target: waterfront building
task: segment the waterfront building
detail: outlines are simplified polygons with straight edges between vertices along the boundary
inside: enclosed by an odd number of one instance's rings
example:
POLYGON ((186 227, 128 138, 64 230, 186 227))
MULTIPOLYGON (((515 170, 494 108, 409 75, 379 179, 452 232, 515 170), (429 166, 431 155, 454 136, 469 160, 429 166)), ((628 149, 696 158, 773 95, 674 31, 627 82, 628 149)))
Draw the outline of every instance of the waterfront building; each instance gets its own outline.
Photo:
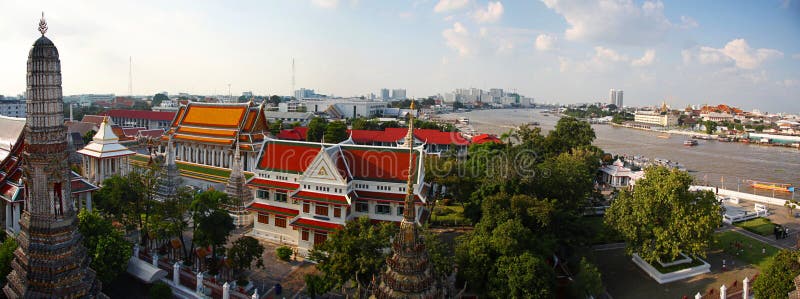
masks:
MULTIPOLYGON (((413 177, 414 173, 413 164, 409 162, 406 193, 403 203, 403 217, 400 223, 400 232, 393 238, 391 247, 393 254, 386 260, 387 268, 380 277, 380 281, 374 291, 373 296, 378 299, 391 298, 439 298, 444 296, 442 287, 435 278, 426 247, 417 222, 417 211, 414 207, 415 197, 413 191, 413 177)), ((406 144, 409 155, 414 151, 413 142, 413 116, 406 137, 406 144)), ((411 108, 415 107, 412 102, 411 108)), ((419 167, 419 172, 423 171, 419 167)))
POLYGON ((20 248, 15 250, 10 273, 3 291, 8 298, 92 298, 100 294, 101 284, 96 279, 96 274, 89 266, 90 260, 81 242, 82 238, 77 228, 76 208, 70 195, 72 188, 68 159, 66 129, 64 125, 60 62, 57 47, 44 35, 47 29, 46 23, 42 17, 39 28, 42 35, 34 44, 29 53, 27 64, 27 107, 28 115, 25 126, 24 147, 22 156, 26 203, 20 219, 20 231, 16 238, 20 248))
POLYGON ((403 199, 408 192, 414 195, 415 222, 424 222, 429 215, 425 208, 429 186, 424 182, 423 149, 417 146, 412 150, 394 147, 357 145, 349 143, 327 144, 309 142, 267 139, 259 157, 254 176, 247 184, 253 190, 255 199, 248 207, 255 221, 251 235, 255 237, 296 246, 300 255, 305 255, 314 245, 326 241, 328 234, 345 225, 350 220, 367 215, 371 220, 398 222, 403 219, 403 199), (409 166, 416 170, 411 177, 413 184, 407 185, 409 166))
POLYGON ((208 103, 192 102, 180 107, 173 120, 167 133, 162 138, 163 142, 173 137, 177 160, 185 162, 230 169, 232 163, 232 155, 231 148, 236 141, 241 150, 242 162, 245 171, 250 171, 255 168, 256 159, 267 131, 267 124, 263 114, 264 110, 263 103, 257 106, 252 101, 247 103, 208 103))
POLYGON ((129 170, 129 164, 128 157, 135 154, 135 153, 119 143, 119 138, 114 134, 111 126, 108 122, 106 117, 102 123, 99 129, 89 144, 76 152, 84 156, 82 166, 85 175, 93 184, 102 185, 104 180, 115 175, 123 176, 127 174, 129 170))
POLYGON ((618 159, 610 165, 605 165, 600 168, 600 177, 599 182, 613 188, 621 189, 628 189, 635 185, 636 181, 644 177, 644 172, 640 170, 638 171, 634 171, 624 165, 622 161, 618 159))
POLYGON ((634 121, 640 123, 653 125, 657 125, 663 127, 670 127, 677 126, 679 117, 669 112, 649 111, 636 111, 634 114, 634 121))
POLYGON ((731 114, 726 112, 716 112, 710 111, 712 112, 705 113, 701 113, 700 116, 704 121, 725 122, 733 122, 735 116, 731 114))
POLYGON ((26 117, 26 105, 25 101, 17 100, 0 100, 0 115, 11 117, 22 118, 26 117))
POLYGON ((135 110, 123 110, 115 109, 101 114, 101 116, 110 116, 114 124, 120 125, 122 127, 143 127, 149 129, 160 129, 165 130, 169 128, 171 122, 174 118, 177 112, 173 111, 157 111, 135 110))

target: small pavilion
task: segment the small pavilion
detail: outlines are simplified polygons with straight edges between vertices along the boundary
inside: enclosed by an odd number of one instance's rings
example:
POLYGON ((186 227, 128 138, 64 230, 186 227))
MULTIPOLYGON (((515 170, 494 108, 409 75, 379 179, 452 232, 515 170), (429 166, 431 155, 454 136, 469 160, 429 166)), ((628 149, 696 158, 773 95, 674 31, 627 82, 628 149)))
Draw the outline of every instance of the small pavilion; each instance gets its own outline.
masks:
POLYGON ((114 175, 118 175, 122 176, 127 174, 129 170, 129 164, 128 157, 136 153, 119 143, 119 138, 114 133, 107 117, 105 117, 102 122, 98 131, 91 142, 78 152, 85 156, 83 163, 84 176, 90 180, 94 185, 101 185, 104 180, 114 175))

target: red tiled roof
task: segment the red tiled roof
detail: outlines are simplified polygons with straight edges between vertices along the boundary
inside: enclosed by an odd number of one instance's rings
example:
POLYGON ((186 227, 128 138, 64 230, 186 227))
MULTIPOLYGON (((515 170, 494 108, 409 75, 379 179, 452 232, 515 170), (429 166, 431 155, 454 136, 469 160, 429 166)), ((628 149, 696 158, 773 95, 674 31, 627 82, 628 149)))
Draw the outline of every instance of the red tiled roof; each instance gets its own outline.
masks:
MULTIPOLYGON (((395 149, 363 147, 355 146, 342 146, 343 157, 354 179, 405 182, 408 178, 409 164, 409 154, 408 150, 399 148, 395 149)), ((415 165, 414 170, 419 160, 419 154, 415 150, 413 160, 415 165)))
POLYGON ((0 197, 8 201, 10 201, 14 200, 14 197, 16 193, 19 188, 16 186, 7 183, 3 183, 5 184, 0 185, 0 197))
POLYGON ((164 134, 164 130, 160 129, 153 129, 151 130, 142 130, 138 132, 139 137, 140 136, 147 137, 159 137, 163 135, 164 134))
POLYGON ((144 119, 158 121, 172 121, 177 112, 163 111, 158 111, 136 110, 123 110, 115 109, 107 112, 103 113, 103 115, 107 115, 113 117, 123 118, 144 119))
POLYGON ((292 217, 299 215, 299 211, 297 210, 286 208, 278 207, 266 204, 256 202, 250 205, 247 209, 251 211, 259 212, 263 212, 267 213, 276 214, 292 217))
MULTIPOLYGON (((406 135, 409 129, 405 128, 387 128, 383 131, 363 130, 349 130, 348 132, 355 143, 360 144, 385 143, 400 142, 406 135)), ((444 132, 432 129, 414 129, 414 138, 430 144, 447 145, 451 144, 462 145, 468 145, 469 141, 462 136, 459 132, 444 132)))
POLYGON ((414 132, 415 138, 423 141, 429 144, 447 145, 451 144, 460 145, 468 145, 469 141, 464 138, 459 132, 443 132, 438 130, 428 129, 415 129, 414 132))
MULTIPOLYGON (((386 137, 380 136, 386 133, 383 131, 361 130, 348 130, 348 133, 351 137, 354 143, 361 144, 370 144, 374 142, 381 142, 377 140, 386 139, 392 139, 392 137, 386 137)), ((396 142, 396 139, 389 142, 396 142)))
POLYGON ((259 169, 284 172, 297 173, 303 173, 320 151, 321 147, 315 144, 301 143, 297 143, 288 141, 272 140, 265 143, 258 166, 259 169))
POLYGON ((98 187, 91 184, 80 178, 73 178, 70 183, 71 189, 70 188, 71 194, 76 194, 88 192, 93 191, 99 189, 98 187))
POLYGON ((346 196, 342 195, 327 194, 323 193, 319 193, 308 191, 300 191, 295 194, 291 196, 294 198, 298 198, 306 200, 321 202, 330 203, 341 205, 347 205, 348 203, 346 196))
POLYGON ((261 187, 278 189, 282 189, 294 191, 299 187, 299 184, 279 181, 266 179, 257 177, 253 177, 250 181, 247 182, 247 186, 256 187, 261 187))
POLYGON ((95 124, 95 125, 99 126, 102 122, 104 118, 104 116, 100 115, 84 115, 82 120, 80 121, 82 122, 95 124))
POLYGON ((297 128, 281 130, 276 137, 279 139, 287 140, 302 141, 306 141, 306 134, 308 129, 305 127, 297 127, 297 128))
POLYGON ((300 227, 329 232, 337 230, 342 228, 343 226, 339 224, 322 221, 312 219, 304 218, 298 218, 289 225, 300 227))
POLYGON ((474 136, 471 141, 474 144, 481 144, 490 142, 497 143, 502 143, 502 141, 494 135, 486 134, 479 134, 481 135, 474 136))
POLYGON ((129 137, 137 135, 139 131, 146 130, 146 128, 142 127, 137 127, 133 128, 122 128, 122 131, 124 135, 129 137))

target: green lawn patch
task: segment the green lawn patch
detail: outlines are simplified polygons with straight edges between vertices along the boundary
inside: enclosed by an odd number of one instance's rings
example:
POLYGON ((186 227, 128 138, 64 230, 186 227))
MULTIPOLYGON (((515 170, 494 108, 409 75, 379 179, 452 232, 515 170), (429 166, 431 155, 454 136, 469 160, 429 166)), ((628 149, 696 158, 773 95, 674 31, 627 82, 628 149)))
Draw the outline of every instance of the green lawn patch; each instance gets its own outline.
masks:
POLYGON ((463 216, 463 210, 464 210, 462 206, 453 205, 451 206, 435 206, 431 215, 431 224, 438 226, 471 226, 471 222, 463 216))
POLYGON ((624 240, 618 232, 611 228, 605 225, 603 216, 585 216, 580 219, 582 222, 582 227, 586 228, 591 234, 591 239, 590 243, 594 245, 624 242, 624 240))
POLYGON ((771 245, 762 242, 733 231, 728 231, 715 234, 712 246, 712 250, 721 250, 736 257, 737 259, 755 266, 761 270, 765 269, 779 250, 771 245), (765 253, 762 253, 762 249, 765 249, 765 253))
POLYGON ((774 228, 775 226, 769 219, 760 217, 753 219, 737 223, 734 225, 740 227, 757 234, 764 236, 774 235, 774 228))
MULTIPOLYGON (((702 265, 703 261, 698 258, 689 256, 692 258, 692 261, 688 263, 685 263, 664 267, 658 262, 648 263, 660 272, 665 274, 702 265)), ((680 259, 685 258, 682 256, 677 257, 680 259)))
MULTIPOLYGON (((179 171, 183 174, 201 179, 223 182, 227 181, 230 175, 230 170, 194 164, 178 161, 177 164, 179 171)), ((131 158, 132 162, 142 165, 150 159, 144 155, 132 155, 131 158)), ((245 176, 247 179, 252 178, 254 174, 245 172, 245 176)))

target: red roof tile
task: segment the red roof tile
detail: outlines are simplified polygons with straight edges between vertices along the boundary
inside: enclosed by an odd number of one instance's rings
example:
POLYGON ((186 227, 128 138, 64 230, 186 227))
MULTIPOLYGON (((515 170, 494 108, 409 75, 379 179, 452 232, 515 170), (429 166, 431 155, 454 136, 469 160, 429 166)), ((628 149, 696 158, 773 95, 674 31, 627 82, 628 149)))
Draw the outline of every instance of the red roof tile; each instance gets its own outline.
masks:
POLYGON ((135 136, 137 135, 139 131, 146 130, 146 128, 142 127, 136 127, 134 128, 122 128, 122 131, 124 135, 130 137, 135 136))
POLYGON ((80 122, 91 123, 99 126, 102 122, 104 118, 104 116, 100 115, 84 115, 82 120, 80 122))
POLYGON ((251 211, 262 212, 287 216, 292 217, 299 215, 299 211, 297 210, 286 208, 278 207, 266 204, 260 203, 252 203, 247 209, 251 211))
POLYGON ((148 120, 161 121, 172 121, 177 112, 163 111, 134 110, 123 110, 115 109, 104 113, 101 115, 107 115, 112 117, 123 118, 144 119, 148 120))
MULTIPOLYGON (((409 153, 407 149, 397 148, 398 149, 376 148, 353 146, 342 146, 343 157, 354 179, 403 182, 407 181, 409 168, 409 153)), ((419 158, 418 152, 414 150, 414 155, 413 160, 415 165, 414 170, 419 158)))
POLYGON ((294 198, 299 198, 305 200, 329 203, 341 205, 347 205, 348 203, 346 196, 342 195, 327 194, 323 193, 319 193, 308 191, 300 191, 295 194, 291 196, 294 198))
POLYGON ((469 141, 464 138, 459 132, 443 132, 438 130, 428 129, 415 129, 414 132, 415 138, 423 141, 429 144, 447 145, 451 144, 460 145, 468 145, 469 141))
POLYGON ((261 187, 277 189, 292 190, 296 190, 299 186, 299 184, 279 181, 266 179, 257 177, 255 177, 246 183, 248 186, 255 187, 261 187))
POLYGON ((474 136, 471 141, 472 143, 477 144, 481 144, 490 142, 497 143, 502 143, 502 141, 494 135, 486 134, 479 134, 481 135, 474 136))
POLYGON ((331 232, 342 228, 343 226, 339 224, 333 223, 317 220, 305 218, 298 218, 289 225, 300 227, 329 232, 331 232))
MULTIPOLYGON (((354 142, 358 144, 387 143, 400 142, 406 135, 409 129, 405 128, 387 128, 383 131, 363 130, 350 130, 348 131, 354 142)), ((462 136, 459 132, 444 132, 432 129, 415 129, 414 134, 415 138, 429 144, 447 145, 451 144, 462 145, 466 145, 470 142, 462 136)))
POLYGON ((320 151, 321 147, 315 144, 290 142, 277 140, 273 140, 265 143, 261 159, 258 164, 259 169, 284 172, 297 173, 303 173, 320 151))

